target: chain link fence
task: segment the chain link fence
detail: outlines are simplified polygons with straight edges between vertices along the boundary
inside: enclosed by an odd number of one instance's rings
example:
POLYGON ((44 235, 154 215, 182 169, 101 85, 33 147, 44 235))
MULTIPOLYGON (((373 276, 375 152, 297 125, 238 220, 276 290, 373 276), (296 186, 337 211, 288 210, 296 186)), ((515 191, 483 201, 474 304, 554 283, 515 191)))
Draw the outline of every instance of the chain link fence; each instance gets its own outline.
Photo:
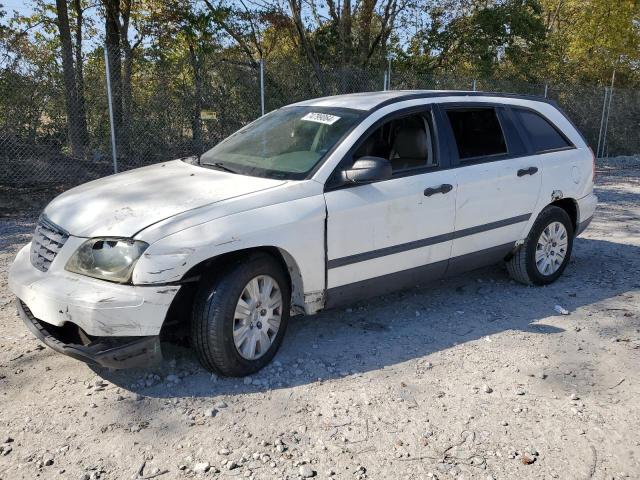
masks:
POLYGON ((421 75, 409 69, 394 71, 392 65, 381 68, 318 68, 286 60, 263 62, 240 62, 203 54, 182 58, 166 58, 159 54, 145 53, 128 57, 118 51, 106 56, 103 48, 99 48, 87 56, 82 66, 81 95, 77 96, 72 116, 68 115, 69 92, 61 72, 34 66, 17 58, 11 58, 0 65, 0 189, 28 191, 51 187, 66 188, 113 173, 116 167, 120 171, 203 152, 239 128, 266 112, 297 101, 325 95, 393 89, 452 89, 518 93, 544 96, 557 101, 581 130, 594 150, 603 156, 640 154, 640 91, 580 85, 533 84, 501 79, 478 79, 421 75))

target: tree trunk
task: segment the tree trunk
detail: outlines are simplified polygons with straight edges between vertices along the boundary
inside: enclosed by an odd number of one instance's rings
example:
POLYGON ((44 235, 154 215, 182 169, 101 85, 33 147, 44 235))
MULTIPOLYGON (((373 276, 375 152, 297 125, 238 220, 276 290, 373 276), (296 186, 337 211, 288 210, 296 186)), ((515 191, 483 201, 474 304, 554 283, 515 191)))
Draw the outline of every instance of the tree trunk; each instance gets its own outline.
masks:
POLYGON ((189 45, 190 61, 193 72, 194 80, 194 98, 192 124, 192 141, 194 153, 201 154, 203 149, 202 138, 201 109, 202 111, 202 88, 201 61, 194 47, 191 43, 189 45))
POLYGON ((80 118, 80 127, 82 141, 85 149, 88 143, 88 137, 86 115, 86 109, 84 89, 83 57, 82 50, 82 46, 83 42, 82 33, 84 19, 83 18, 83 10, 81 4, 81 0, 74 0, 73 4, 76 15, 75 38, 76 36, 75 47, 75 67, 78 107, 80 118))
POLYGON ((109 65, 113 112, 116 141, 116 147, 120 152, 120 147, 122 143, 122 100, 121 51, 119 21, 120 11, 120 4, 119 0, 104 0, 105 14, 105 35, 107 54, 109 65))
POLYGON ((135 47, 132 47, 128 36, 128 30, 133 0, 123 0, 120 14, 123 22, 119 25, 119 31, 122 51, 123 55, 122 88, 122 119, 121 144, 120 150, 123 157, 131 157, 131 135, 133 122, 132 120, 133 110, 132 87, 133 56, 135 47))
POLYGON ((56 0, 57 18, 57 24, 60 36, 62 55, 63 74, 65 89, 65 102, 67 115, 68 133, 71 149, 72 156, 79 158, 84 157, 84 151, 82 121, 78 104, 76 77, 73 56, 73 51, 66 0, 56 0))
POLYGON ((313 69, 323 94, 327 94, 327 87, 315 50, 308 40, 306 35, 304 22, 302 18, 302 4, 301 0, 288 0, 289 5, 291 10, 293 23, 301 46, 307 58, 313 69))
POLYGON ((368 60, 368 56, 371 42, 371 28, 374 11, 376 4, 376 0, 363 0, 361 5, 359 19, 359 40, 358 51, 359 61, 362 66, 365 66, 368 60))
POLYGON ((352 19, 351 0, 344 0, 341 17, 341 45, 343 61, 342 68, 351 63, 352 48, 352 19))

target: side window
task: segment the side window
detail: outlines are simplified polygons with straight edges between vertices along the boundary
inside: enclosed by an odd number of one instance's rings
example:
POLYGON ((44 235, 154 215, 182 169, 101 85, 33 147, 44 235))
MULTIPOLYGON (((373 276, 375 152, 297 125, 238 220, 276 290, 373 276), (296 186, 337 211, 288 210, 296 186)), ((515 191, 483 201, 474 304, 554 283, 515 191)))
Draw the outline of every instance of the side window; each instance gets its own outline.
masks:
POLYGON ((459 109, 455 108, 445 111, 451 125, 456 142, 459 158, 463 160, 471 158, 507 154, 507 149, 505 139, 501 126, 494 108, 469 108, 459 109))
POLYGON ((542 116, 532 111, 514 107, 513 111, 528 135, 533 148, 536 153, 565 148, 572 145, 559 132, 557 128, 550 123, 542 116))
POLYGON ((364 156, 373 156, 385 158, 390 161, 394 172, 404 171, 412 169, 437 165, 434 153, 433 142, 433 132, 430 119, 426 114, 413 114, 385 122, 365 139, 356 150, 353 156, 354 161, 364 156))

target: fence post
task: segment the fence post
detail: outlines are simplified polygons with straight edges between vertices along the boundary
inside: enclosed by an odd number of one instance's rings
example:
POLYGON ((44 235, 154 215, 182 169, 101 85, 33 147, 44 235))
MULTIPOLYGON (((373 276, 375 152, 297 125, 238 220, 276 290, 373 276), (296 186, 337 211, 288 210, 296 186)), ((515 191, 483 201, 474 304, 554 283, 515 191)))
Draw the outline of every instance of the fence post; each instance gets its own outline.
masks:
POLYGON ((606 156, 608 159, 608 150, 607 139, 608 127, 610 116, 611 103, 614 92, 613 87, 610 87, 605 123, 604 127, 603 136, 602 151, 603 157, 606 151, 606 156))
POLYGON ((601 118, 598 141, 596 153, 596 158, 600 158, 600 152, 602 141, 606 110, 607 106, 608 92, 608 87, 604 87, 604 97, 601 118))
POLYGON ((602 150, 603 156, 606 151, 607 160, 609 155, 608 152, 607 137, 611 106, 612 99, 614 92, 614 88, 616 72, 615 67, 612 74, 612 78, 610 87, 608 103, 607 107, 607 111, 604 129, 603 136, 603 143, 602 150))
POLYGON ((383 82, 383 91, 387 91, 388 74, 387 71, 384 71, 383 82))
POLYGON ((105 43, 104 49, 105 67, 107 90, 110 124, 111 142, 113 163, 114 173, 118 173, 117 154, 116 146, 115 129, 113 111, 112 96, 110 76, 110 69, 108 49, 105 43))
POLYGON ((265 95, 264 86, 264 59, 260 58, 260 92, 261 112, 261 116, 264 116, 265 112, 265 106, 264 93, 265 95))
POLYGON ((472 89, 474 92, 477 91, 477 86, 476 79, 474 79, 472 85, 472 89))
POLYGON ((391 90, 391 57, 388 57, 388 61, 387 78, 387 89, 390 90, 391 90))
POLYGON ((545 83, 544 94, 544 98, 548 98, 548 83, 545 83))

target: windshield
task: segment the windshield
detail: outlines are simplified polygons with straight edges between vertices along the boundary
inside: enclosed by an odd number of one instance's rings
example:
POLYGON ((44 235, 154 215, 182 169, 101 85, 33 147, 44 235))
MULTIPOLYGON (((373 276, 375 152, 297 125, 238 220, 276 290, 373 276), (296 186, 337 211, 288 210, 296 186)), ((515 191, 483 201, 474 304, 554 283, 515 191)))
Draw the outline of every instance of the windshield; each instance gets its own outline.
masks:
POLYGON ((267 114, 229 137, 201 156, 200 161, 201 165, 242 174, 274 178, 303 179, 343 137, 361 117, 362 113, 356 110, 306 106, 286 107, 267 114))

